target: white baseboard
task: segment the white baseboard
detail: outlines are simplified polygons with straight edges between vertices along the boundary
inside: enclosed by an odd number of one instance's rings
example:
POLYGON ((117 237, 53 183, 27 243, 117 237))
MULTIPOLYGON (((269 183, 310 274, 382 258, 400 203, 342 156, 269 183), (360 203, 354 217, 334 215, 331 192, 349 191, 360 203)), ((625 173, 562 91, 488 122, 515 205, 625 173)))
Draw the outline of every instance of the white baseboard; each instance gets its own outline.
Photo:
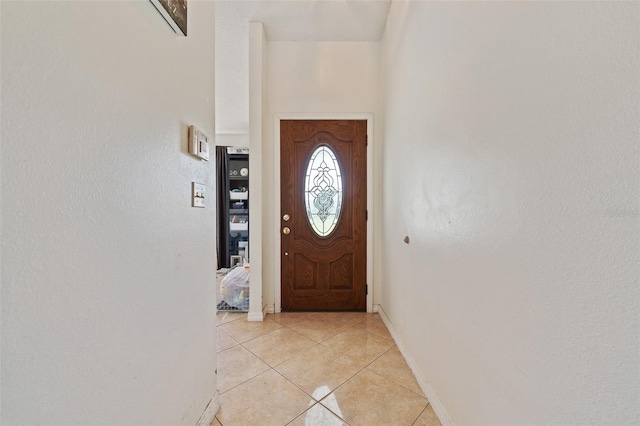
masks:
POLYGON ((374 304, 372 307, 372 311, 373 313, 377 313, 379 312, 380 306, 379 304, 374 304))
POLYGON ((247 321, 255 321, 260 322, 264 320, 264 312, 260 311, 262 312, 249 312, 247 316, 247 321))
POLYGON ((442 426, 452 426, 454 425, 446 409, 424 376, 422 372, 418 367, 415 361, 409 353, 407 348, 401 339, 400 336, 395 328, 380 305, 373 305, 378 307, 378 313, 389 331, 397 346, 415 377, 419 385, 427 398, 442 426))
POLYGON ((257 321, 259 322, 264 321, 264 317, 269 313, 274 313, 274 305, 264 305, 262 311, 262 312, 257 313, 253 312, 249 312, 247 317, 247 321, 257 321))
POLYGON ((209 426, 213 420, 220 406, 219 393, 216 391, 213 397, 207 406, 204 412, 198 421, 196 426, 209 426))

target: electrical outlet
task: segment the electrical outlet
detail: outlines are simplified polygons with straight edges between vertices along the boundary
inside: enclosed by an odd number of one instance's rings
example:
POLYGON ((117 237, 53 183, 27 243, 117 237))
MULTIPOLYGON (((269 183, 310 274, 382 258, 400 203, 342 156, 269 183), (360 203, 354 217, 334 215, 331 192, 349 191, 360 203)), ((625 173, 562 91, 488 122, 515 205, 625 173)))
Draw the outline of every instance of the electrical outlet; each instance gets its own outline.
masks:
POLYGON ((196 207, 205 208, 205 185, 196 182, 192 182, 192 206, 196 207))

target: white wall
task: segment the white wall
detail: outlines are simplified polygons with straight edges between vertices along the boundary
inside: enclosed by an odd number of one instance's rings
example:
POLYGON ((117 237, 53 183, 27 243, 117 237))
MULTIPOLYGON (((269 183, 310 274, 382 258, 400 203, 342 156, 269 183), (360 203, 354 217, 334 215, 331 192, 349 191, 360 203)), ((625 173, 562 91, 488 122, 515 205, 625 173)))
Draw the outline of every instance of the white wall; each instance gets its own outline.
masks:
POLYGON ((249 81, 250 145, 249 166, 250 170, 249 193, 249 206, 250 210, 249 229, 249 257, 251 266, 250 291, 250 304, 247 319, 251 321, 263 321, 263 278, 264 274, 263 263, 263 214, 266 200, 263 195, 265 187, 263 175, 263 166, 265 159, 263 155, 264 137, 264 117, 267 96, 266 92, 267 44, 263 24, 259 22, 251 22, 249 26, 249 81))
MULTIPOLYGON (((279 156, 279 145, 274 142, 274 121, 276 114, 289 113, 311 113, 315 114, 348 113, 374 113, 374 133, 380 129, 377 117, 379 113, 379 42, 268 42, 267 93, 268 98, 263 152, 264 200, 276 200, 275 174, 281 172, 274 169, 275 156, 279 156)), ((263 304, 273 305, 275 300, 274 267, 281 253, 274 251, 275 238, 281 238, 278 231, 279 219, 275 214, 276 203, 264 203, 270 207, 263 210, 263 289, 263 304)), ((380 145, 376 140, 370 140, 376 151, 380 145)), ((367 160, 373 162, 377 156, 374 151, 374 158, 367 160)), ((374 207, 378 201, 374 193, 374 207)), ((374 187, 379 188, 374 177, 374 187)), ((374 287, 374 295, 379 292, 374 287)))
POLYGON ((216 80, 215 84, 216 112, 216 133, 227 134, 241 133, 245 135, 246 143, 239 145, 224 137, 216 139, 218 145, 248 146, 249 118, 249 19, 260 6, 260 1, 218 1, 216 8, 215 33, 216 57, 215 66, 216 80))
POLYGON ((187 124, 195 124, 208 134, 214 134, 214 3, 189 2, 189 37, 177 37, 149 2, 2 2, 2 31, 2 170, 2 424, 128 424, 196 424, 215 392, 215 257, 214 164, 195 160, 186 151, 187 124), (191 181, 206 183, 210 200, 208 209, 191 208, 191 181))
POLYGON ((639 203, 639 35, 640 3, 632 2, 398 2, 393 3, 383 42, 385 92, 384 201, 384 248, 385 270, 382 306, 455 424, 636 424, 640 422, 638 289, 640 240, 639 203), (408 245, 402 241, 406 234, 412 239, 408 245))

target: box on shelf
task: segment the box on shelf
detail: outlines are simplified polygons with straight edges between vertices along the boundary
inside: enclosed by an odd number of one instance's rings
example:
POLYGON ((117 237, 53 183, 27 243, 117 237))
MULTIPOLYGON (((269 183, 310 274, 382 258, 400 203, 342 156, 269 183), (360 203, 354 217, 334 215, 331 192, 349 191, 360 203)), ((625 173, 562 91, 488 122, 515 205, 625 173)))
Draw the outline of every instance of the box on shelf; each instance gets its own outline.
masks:
POLYGON ((230 199, 233 200, 247 200, 248 198, 248 191, 242 192, 238 192, 230 191, 230 199))
POLYGON ((230 231, 244 231, 248 230, 248 223, 238 223, 230 222, 230 231))

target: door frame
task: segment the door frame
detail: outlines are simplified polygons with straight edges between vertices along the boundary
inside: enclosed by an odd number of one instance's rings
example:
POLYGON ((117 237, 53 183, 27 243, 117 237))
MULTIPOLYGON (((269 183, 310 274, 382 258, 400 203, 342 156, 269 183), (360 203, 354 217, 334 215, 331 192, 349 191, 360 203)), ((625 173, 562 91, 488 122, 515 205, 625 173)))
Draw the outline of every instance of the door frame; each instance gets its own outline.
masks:
POLYGON ((276 113, 274 119, 274 180, 273 184, 274 190, 274 222, 275 242, 274 246, 275 260, 274 277, 275 313, 281 312, 281 240, 280 231, 281 201, 280 186, 281 182, 280 175, 280 135, 280 120, 366 120, 367 124, 367 203, 368 219, 367 223, 366 274, 368 289, 366 300, 366 311, 369 313, 373 312, 373 249, 374 245, 373 234, 375 216, 373 208, 373 164, 374 130, 372 113, 276 113))

